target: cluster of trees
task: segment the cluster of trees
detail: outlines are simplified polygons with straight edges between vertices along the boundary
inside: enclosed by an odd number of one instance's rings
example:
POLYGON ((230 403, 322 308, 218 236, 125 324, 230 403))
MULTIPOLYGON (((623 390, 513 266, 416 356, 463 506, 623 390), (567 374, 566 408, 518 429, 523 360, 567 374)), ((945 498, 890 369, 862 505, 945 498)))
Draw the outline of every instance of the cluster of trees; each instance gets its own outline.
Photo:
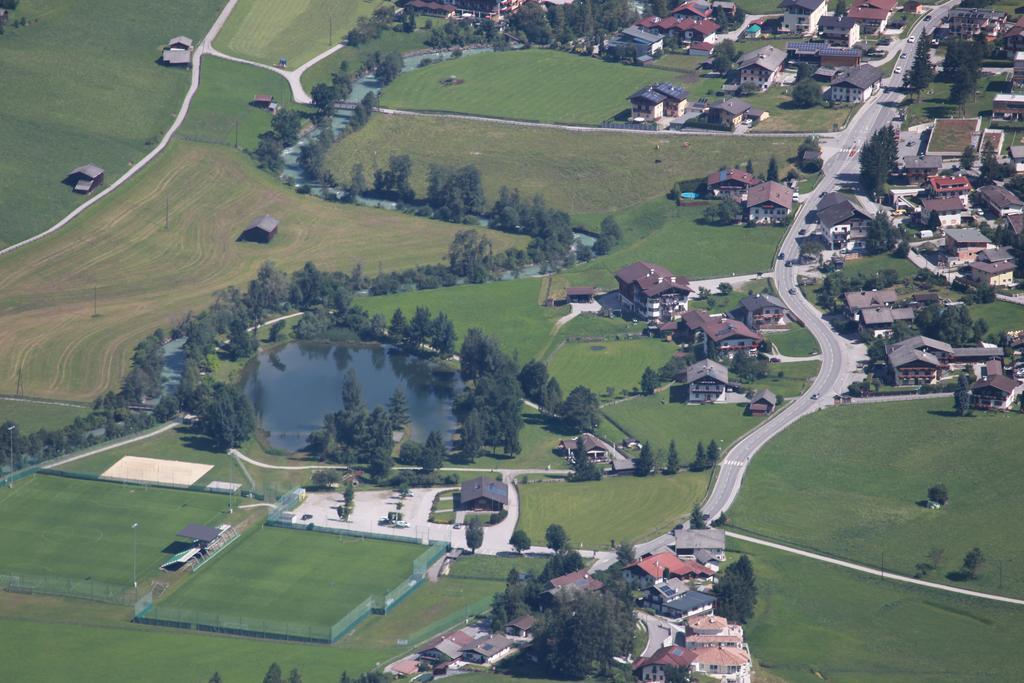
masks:
POLYGON ((890 126, 884 126, 873 134, 868 142, 863 145, 859 156, 860 164, 860 184, 865 193, 872 197, 880 195, 883 191, 889 175, 897 169, 898 161, 898 142, 896 138, 894 129, 890 126))
POLYGON ((434 211, 434 217, 450 222, 461 223, 472 215, 481 215, 485 210, 485 199, 480 171, 474 165, 468 165, 458 168, 432 164, 428 173, 427 203, 434 211))
POLYGON ((373 187, 375 192, 396 197, 400 201, 409 202, 416 198, 411 183, 412 163, 409 155, 390 155, 387 167, 375 170, 373 176, 373 187))
POLYGON ((525 576, 514 570, 510 572, 505 590, 494 597, 492 604, 492 626, 497 630, 519 616, 535 613, 539 618, 538 634, 534 641, 539 660, 553 674, 560 678, 580 678, 609 675, 616 666, 614 659, 631 652, 635 631, 630 595, 621 576, 607 571, 600 576, 606 587, 600 592, 569 592, 556 598, 554 604, 545 604, 544 592, 549 580, 584 568, 583 559, 574 551, 565 549, 568 543, 562 530, 556 552, 537 576, 525 576))
MULTIPOLYGON (((613 216, 606 216, 601 222, 598 236, 592 249, 593 253, 599 256, 607 254, 620 244, 623 238, 621 227, 613 216)), ((581 256, 580 260, 589 260, 581 256)), ((578 254, 582 253, 582 246, 581 250, 578 254)))
POLYGON ((842 270, 834 271, 827 274, 817 295, 817 303, 823 308, 830 311, 838 311, 844 307, 842 297, 846 292, 855 291, 867 291, 889 287, 900 281, 899 273, 892 269, 883 269, 871 274, 856 273, 852 274, 842 270))
POLYGON ((549 414, 555 414, 559 412, 563 403, 563 397, 561 388, 556 378, 549 376, 546 364, 537 360, 529 360, 518 373, 518 380, 525 398, 533 402, 543 411, 549 414))
POLYGON ((752 617, 757 601, 757 587, 753 567, 748 556, 744 554, 724 571, 716 588, 718 602, 716 606, 716 613, 734 623, 745 624, 752 617))
MULTIPOLYGON (((349 31, 346 37, 346 41, 349 46, 360 46, 378 38, 382 32, 388 28, 395 20, 395 6, 389 3, 385 3, 374 10, 370 17, 360 17, 357 21, 356 26, 349 31)), ((415 20, 410 23, 406 22, 400 22, 396 29, 406 32, 412 32, 415 28, 415 20)))
POLYGON ((450 271, 455 275, 473 283, 485 282, 495 270, 495 260, 491 240, 477 230, 463 230, 457 232, 448 250, 449 266, 450 271))
POLYGON ((561 264, 565 262, 574 238, 570 217, 566 212, 548 207, 542 195, 537 194, 529 201, 524 200, 517 189, 510 189, 502 185, 499 191, 499 195, 490 213, 490 228, 525 234, 532 238, 526 252, 534 262, 548 266, 561 264))
POLYGON ((605 36, 630 25, 637 18, 634 6, 626 0, 585 0, 584 2, 561 5, 524 7, 510 18, 509 29, 517 37, 529 43, 542 45, 555 44, 563 45, 579 40, 589 45, 600 44, 605 36))
POLYGON ((794 105, 799 108, 810 108, 821 105, 823 101, 821 86, 814 80, 813 75, 815 70, 814 65, 807 63, 801 63, 798 68, 797 78, 791 90, 791 99, 794 105))
POLYGON ((887 213, 878 211, 868 226, 865 244, 867 254, 874 255, 891 252, 902 240, 902 233, 891 221, 887 213))
MULTIPOLYGON (((446 21, 437 26, 433 25, 432 20, 428 20, 426 28, 430 30, 430 34, 424 41, 427 46, 437 49, 445 49, 455 47, 463 47, 476 44, 489 44, 498 49, 507 46, 508 40, 504 33, 490 20, 484 20, 480 22, 446 21)), ((460 56, 460 51, 455 51, 452 56, 456 57, 460 56)))
MULTIPOLYGON (((817 136, 807 136, 798 147, 797 153, 798 159, 806 151, 821 152, 821 146, 817 136)), ((820 157, 820 159, 804 162, 802 166, 802 170, 807 173, 815 173, 821 170, 822 164, 820 157)))
POLYGON ((721 455, 721 451, 717 441, 713 438, 710 439, 706 448, 702 442, 698 442, 695 453, 694 459, 688 469, 695 472, 704 471, 713 468, 717 463, 721 455))
POLYGON ((930 85, 935 76, 934 68, 931 62, 929 41, 923 38, 918 41, 915 51, 914 60, 905 80, 905 84, 914 94, 917 100, 920 101, 920 93, 930 85))
POLYGON ((506 455, 513 456, 521 451, 519 433, 523 426, 522 409, 523 394, 517 377, 518 371, 516 362, 502 351, 497 340, 475 328, 468 330, 460 350, 460 373, 464 381, 471 383, 455 403, 454 411, 460 422, 462 436, 460 454, 464 462, 471 462, 488 447, 501 449, 506 455))
POLYGON ((413 441, 405 441, 400 448, 398 460, 401 464, 418 467, 422 473, 429 474, 437 471, 442 465, 449 452, 439 431, 432 431, 423 444, 413 441))
POLYGON ((453 323, 443 311, 433 316, 428 307, 418 306, 411 319, 407 319, 400 308, 395 310, 390 320, 386 334, 387 339, 407 351, 419 351, 426 345, 438 354, 445 357, 450 356, 454 351, 457 338, 453 323))
POLYGON ((955 347, 964 347, 982 340, 988 332, 988 325, 984 319, 973 320, 967 306, 945 306, 935 303, 920 309, 915 316, 914 322, 920 334, 946 342, 955 347))
MULTIPOLYGON (((292 668, 286 679, 280 666, 274 661, 262 679, 263 683, 303 683, 302 675, 297 668, 292 668)), ((388 675, 377 672, 365 673, 353 678, 346 672, 339 677, 339 683, 387 683, 391 680, 388 675)), ((223 683, 223 679, 217 671, 209 678, 209 683, 223 683)))
POLYGON ((953 40, 946 43, 946 53, 943 63, 943 76, 951 85, 949 100, 951 104, 957 105, 961 116, 965 114, 967 103, 974 100, 976 88, 981 74, 982 62, 986 57, 989 49, 985 41, 963 40, 953 40))

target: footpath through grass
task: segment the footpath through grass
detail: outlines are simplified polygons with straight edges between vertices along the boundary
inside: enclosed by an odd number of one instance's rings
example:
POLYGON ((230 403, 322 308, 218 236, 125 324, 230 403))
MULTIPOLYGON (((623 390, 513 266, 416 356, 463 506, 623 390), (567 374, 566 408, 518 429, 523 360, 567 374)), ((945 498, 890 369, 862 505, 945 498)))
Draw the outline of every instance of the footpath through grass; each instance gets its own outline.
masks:
POLYGON ((629 107, 626 97, 657 80, 658 76, 638 67, 622 65, 548 49, 531 49, 478 54, 421 68, 402 75, 383 92, 380 105, 391 108, 418 110, 433 110, 547 122, 596 124, 613 117, 629 107), (459 82, 449 84, 453 78, 459 82))
POLYGON ((257 629, 260 620, 325 627, 331 626, 371 595, 382 596, 411 575, 413 560, 427 549, 418 544, 371 540, 296 530, 267 527, 239 541, 195 575, 158 606, 197 611, 202 614, 249 618, 257 629))
POLYGON ((1024 596, 1024 550, 1019 542, 1024 506, 1019 490, 1024 420, 1019 414, 952 417, 952 399, 943 398, 829 409, 808 416, 769 442, 748 469, 741 494, 728 515, 734 525, 782 541, 823 551, 904 574, 914 574, 918 563, 929 562, 932 549, 942 550, 938 568, 927 578, 950 583, 968 549, 979 546, 987 558, 976 581, 954 582, 972 589, 1024 596), (949 490, 950 502, 941 510, 930 510, 920 505, 930 485, 942 482, 949 490))
POLYGON ((365 0, 342 2, 335 0, 240 0, 217 38, 216 47, 227 54, 263 63, 276 65, 279 59, 286 59, 290 68, 294 69, 321 52, 342 41, 349 30, 354 27, 359 17, 368 16, 382 3, 376 0, 365 0))
MULTIPOLYGON (((461 226, 409 216, 401 213, 339 204, 296 194, 258 170, 243 154, 227 147, 177 141, 120 191, 118 201, 101 203, 59 233, 5 256, 0 281, 5 296, 0 303, 0 349, 0 392, 14 393, 20 368, 27 394, 87 400, 119 384, 126 371, 132 346, 160 326, 166 330, 189 312, 209 306, 212 294, 231 285, 243 286, 255 275, 261 263, 269 260, 289 272, 311 260, 324 269, 350 269, 359 264, 385 271, 444 261, 452 238, 461 226), (238 236, 252 219, 267 212, 282 221, 278 236, 268 245, 237 242, 238 236), (93 315, 94 292, 98 315, 93 315)), ((526 239, 490 231, 496 251, 526 239)))
POLYGON ((642 541, 669 530, 689 514, 694 504, 704 496, 708 481, 708 473, 695 474, 682 472, 673 476, 653 475, 644 478, 631 476, 610 477, 598 482, 540 482, 520 486, 521 509, 518 527, 525 530, 535 544, 543 544, 545 530, 552 523, 562 524, 569 536, 572 546, 588 549, 609 548, 613 543, 642 541))
MULTIPOLYGON (((619 131, 574 131, 440 118, 376 115, 364 129, 339 141, 329 153, 328 164, 336 177, 347 179, 354 163, 362 163, 367 171, 386 164, 390 154, 409 154, 413 163, 413 185, 419 195, 426 193, 428 166, 473 164, 480 170, 488 202, 494 203, 501 185, 519 189, 527 199, 540 192, 552 206, 574 213, 605 212, 623 209, 645 200, 663 197, 677 180, 697 180, 722 167, 753 160, 756 169, 764 170, 773 154, 781 163, 796 152, 797 139, 761 138, 753 146, 749 140, 733 137, 669 136, 638 135, 619 131)), ((564 55, 573 64, 609 66, 595 60, 564 55)), ((663 72, 643 71, 645 83, 665 78, 663 72)), ((463 61, 458 60, 429 68, 443 70, 463 61)), ((516 99, 500 95, 502 109, 516 99)), ((465 65, 486 56, 465 58, 465 65)), ((417 75, 430 69, 420 69, 401 78, 417 75)), ((491 92, 497 97, 501 90, 495 86, 491 92)), ((604 215, 596 216, 595 226, 604 215)))
POLYGON ((754 618, 745 625, 745 635, 754 659, 769 676, 792 683, 820 683, 824 681, 911 683, 923 681, 970 681, 1015 679, 1024 661, 1022 650, 1014 645, 1024 636, 1024 621, 1019 608, 892 582, 770 549, 729 539, 727 553, 735 559, 741 551, 748 554, 753 564, 759 590, 754 618))
POLYGON ((175 534, 186 525, 192 523, 213 526, 221 522, 226 511, 227 497, 219 495, 61 478, 56 476, 37 475, 0 490, 0 545, 5 550, 0 557, 0 573, 30 576, 65 577, 131 587, 133 540, 132 523, 138 523, 137 568, 139 581, 158 575, 160 564, 170 557, 163 550, 176 541, 175 534))
POLYGON ((89 414, 89 409, 84 406, 79 407, 24 400, 17 400, 0 398, 0 425, 8 421, 15 423, 20 434, 27 435, 42 428, 55 430, 71 424, 78 417, 83 417, 89 414))
POLYGON ((184 34, 199 42, 224 4, 213 0, 184 0, 162 3, 140 3, 135 0, 95 0, 86 7, 76 0, 22 0, 12 19, 24 18, 30 23, 18 28, 8 25, 0 42, 3 88, 0 110, 3 132, 0 136, 0 191, 0 248, 43 231, 84 200, 62 181, 76 167, 93 162, 104 169, 107 184, 113 181, 150 150, 173 120, 187 89, 190 76, 188 70, 163 67, 157 63, 162 46, 171 37, 184 34))

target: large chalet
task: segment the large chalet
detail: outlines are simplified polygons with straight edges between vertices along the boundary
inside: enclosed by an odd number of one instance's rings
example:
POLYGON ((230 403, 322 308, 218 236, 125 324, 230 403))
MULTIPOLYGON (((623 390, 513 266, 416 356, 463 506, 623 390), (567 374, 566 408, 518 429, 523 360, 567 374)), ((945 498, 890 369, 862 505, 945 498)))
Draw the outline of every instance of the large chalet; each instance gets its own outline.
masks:
POLYGON ((687 310, 688 300, 693 291, 685 277, 675 275, 663 267, 645 262, 636 262, 618 270, 615 274, 623 312, 639 318, 654 321, 666 321, 679 318, 687 310))

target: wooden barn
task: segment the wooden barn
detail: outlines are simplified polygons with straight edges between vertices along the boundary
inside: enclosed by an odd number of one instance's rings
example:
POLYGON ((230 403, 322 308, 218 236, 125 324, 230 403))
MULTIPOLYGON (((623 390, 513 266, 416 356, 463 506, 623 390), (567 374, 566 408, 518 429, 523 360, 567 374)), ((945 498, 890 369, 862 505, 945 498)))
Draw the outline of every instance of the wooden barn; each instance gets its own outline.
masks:
POLYGON ((269 243, 277 234, 279 223, 277 219, 269 215, 265 215, 254 220, 242 233, 239 238, 240 241, 247 241, 261 243, 269 243))
POLYGON ((74 191, 83 194, 89 194, 103 183, 104 177, 104 170, 94 164, 86 164, 75 169, 67 176, 65 182, 73 187, 74 191))

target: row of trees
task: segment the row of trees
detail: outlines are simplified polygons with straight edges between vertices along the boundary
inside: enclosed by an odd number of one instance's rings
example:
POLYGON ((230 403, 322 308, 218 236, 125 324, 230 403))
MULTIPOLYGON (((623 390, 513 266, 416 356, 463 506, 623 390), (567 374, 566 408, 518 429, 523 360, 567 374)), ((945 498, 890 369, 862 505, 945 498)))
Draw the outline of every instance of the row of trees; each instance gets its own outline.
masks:
MULTIPOLYGON (((286 679, 280 666, 275 662, 270 665, 262 680, 263 683, 303 683, 302 675, 297 668, 292 668, 286 679)), ((387 674, 376 672, 365 673, 353 678, 345 671, 339 678, 339 683, 387 683, 392 679, 387 674)), ((209 679, 209 683, 224 683, 219 672, 215 672, 209 679)))
POLYGON ((515 361, 503 352, 498 341, 477 329, 468 330, 460 350, 460 373, 463 380, 472 383, 455 402, 454 411, 460 422, 462 436, 460 454, 464 462, 470 462, 483 453, 485 448, 501 449, 505 455, 513 456, 521 451, 519 433, 523 426, 522 409, 523 394, 517 376, 519 370, 515 361))
POLYGON ((877 130, 866 143, 862 146, 859 158, 860 162, 860 186, 866 194, 873 198, 881 194, 890 174, 896 171, 898 167, 898 142, 893 128, 887 125, 877 130))
POLYGON ((555 44, 566 44, 578 40, 591 45, 600 44, 604 36, 629 26, 637 18, 633 5, 625 0, 584 0, 583 2, 564 5, 525 5, 509 19, 509 28, 512 33, 529 43, 542 45, 555 44))

